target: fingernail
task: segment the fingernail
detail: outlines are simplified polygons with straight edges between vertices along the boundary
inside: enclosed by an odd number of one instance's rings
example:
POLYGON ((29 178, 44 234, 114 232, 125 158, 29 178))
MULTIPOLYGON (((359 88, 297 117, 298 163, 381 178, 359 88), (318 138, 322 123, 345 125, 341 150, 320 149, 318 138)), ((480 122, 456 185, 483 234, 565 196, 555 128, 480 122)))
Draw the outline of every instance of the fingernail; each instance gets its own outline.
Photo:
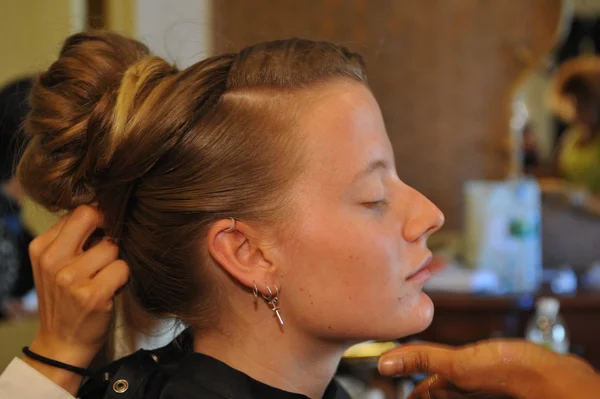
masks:
POLYGON ((386 375, 396 375, 400 373, 402 371, 400 363, 393 359, 384 359, 379 361, 379 363, 378 367, 381 374, 386 375))

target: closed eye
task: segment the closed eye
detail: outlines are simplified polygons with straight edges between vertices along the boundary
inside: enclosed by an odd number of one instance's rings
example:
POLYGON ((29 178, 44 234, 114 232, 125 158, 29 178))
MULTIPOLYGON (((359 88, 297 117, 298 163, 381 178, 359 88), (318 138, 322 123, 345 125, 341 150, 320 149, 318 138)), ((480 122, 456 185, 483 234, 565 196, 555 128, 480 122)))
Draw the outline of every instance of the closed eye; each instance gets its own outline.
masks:
POLYGON ((365 203, 361 204, 370 209, 377 209, 385 207, 390 204, 389 203, 388 201, 384 199, 384 200, 373 201, 369 202, 363 202, 365 203))

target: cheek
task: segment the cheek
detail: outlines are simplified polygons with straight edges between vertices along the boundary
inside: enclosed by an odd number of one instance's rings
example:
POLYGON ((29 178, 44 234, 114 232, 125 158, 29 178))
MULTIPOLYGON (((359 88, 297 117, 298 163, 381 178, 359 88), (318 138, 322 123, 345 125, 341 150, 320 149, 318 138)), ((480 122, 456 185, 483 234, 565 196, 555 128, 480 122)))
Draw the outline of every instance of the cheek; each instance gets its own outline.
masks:
POLYGON ((321 223, 309 224, 310 228, 298 230, 288 253, 289 265, 285 278, 286 293, 281 302, 282 309, 287 309, 295 324, 310 330, 315 334, 354 339, 384 336, 400 337, 426 327, 431 319, 431 305, 420 290, 406 284, 403 279, 407 272, 404 253, 406 249, 398 235, 370 226, 354 227, 350 225, 339 228, 322 217, 321 223))
POLYGON ((381 288, 381 284, 393 280, 397 282, 402 271, 400 240, 391 233, 383 231, 381 227, 375 228, 362 224, 351 223, 338 226, 322 217, 320 223, 307 223, 309 227, 298 231, 291 253, 294 266, 291 272, 306 286, 311 286, 320 291, 327 289, 331 291, 358 291, 353 297, 362 292, 369 292, 369 287, 381 288))

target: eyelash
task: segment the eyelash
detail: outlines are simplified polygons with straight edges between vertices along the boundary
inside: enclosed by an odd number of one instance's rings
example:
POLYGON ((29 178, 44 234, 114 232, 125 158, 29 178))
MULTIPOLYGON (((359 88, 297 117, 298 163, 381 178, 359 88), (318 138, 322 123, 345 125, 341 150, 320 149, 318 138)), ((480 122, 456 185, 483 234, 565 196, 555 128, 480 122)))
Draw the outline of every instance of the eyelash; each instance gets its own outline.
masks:
POLYGON ((388 205, 390 203, 386 200, 378 200, 380 201, 376 201, 363 203, 363 205, 370 209, 372 209, 384 207, 388 205))

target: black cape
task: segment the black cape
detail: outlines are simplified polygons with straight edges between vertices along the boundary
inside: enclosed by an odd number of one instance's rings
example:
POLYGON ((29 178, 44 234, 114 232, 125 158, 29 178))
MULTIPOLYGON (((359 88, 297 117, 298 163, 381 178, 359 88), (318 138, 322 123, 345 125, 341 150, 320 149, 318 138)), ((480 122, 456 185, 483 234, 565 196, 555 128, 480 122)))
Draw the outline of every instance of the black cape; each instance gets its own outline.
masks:
MULTIPOLYGON (((216 359, 206 355, 193 352, 191 345, 191 333, 185 331, 165 347, 151 351, 141 350, 108 365, 100 370, 82 386, 78 394, 80 399, 226 399, 307 399, 304 395, 288 392, 272 387, 254 379, 216 359)), ((350 399, 349 395, 333 380, 326 389, 323 399, 350 399)))

